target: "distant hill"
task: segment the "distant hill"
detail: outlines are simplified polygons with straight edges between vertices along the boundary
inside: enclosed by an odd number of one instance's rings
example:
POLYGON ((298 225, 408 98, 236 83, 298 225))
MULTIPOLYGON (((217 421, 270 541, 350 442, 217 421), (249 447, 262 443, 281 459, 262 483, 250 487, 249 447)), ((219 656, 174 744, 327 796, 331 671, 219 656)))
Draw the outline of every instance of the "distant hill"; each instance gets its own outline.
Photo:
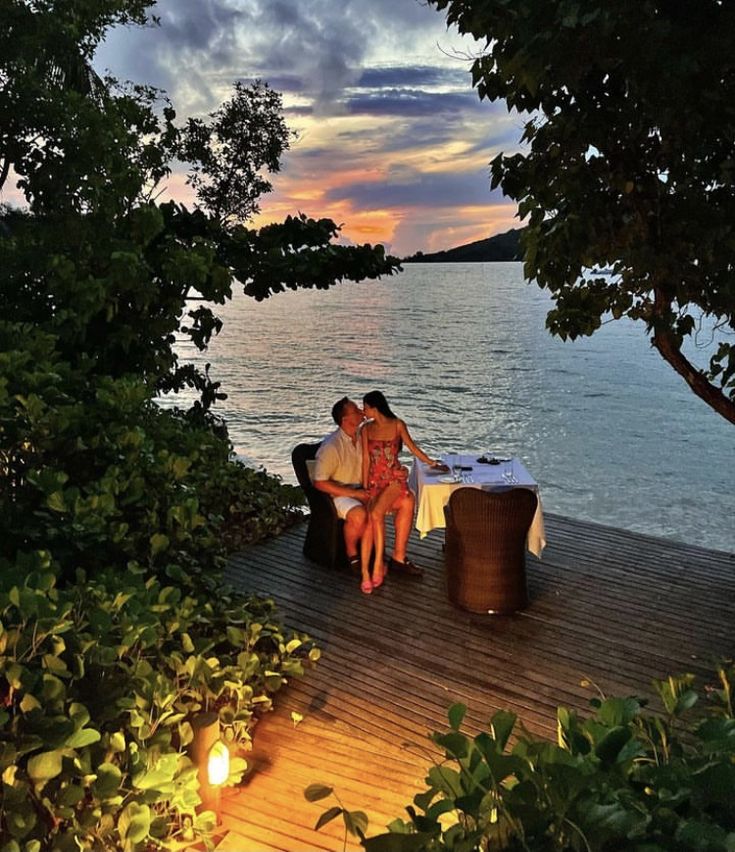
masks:
POLYGON ((403 259, 403 263, 420 262, 480 262, 513 261, 522 259, 519 239, 523 229, 512 229, 506 232, 492 237, 438 252, 427 254, 419 252, 403 259))

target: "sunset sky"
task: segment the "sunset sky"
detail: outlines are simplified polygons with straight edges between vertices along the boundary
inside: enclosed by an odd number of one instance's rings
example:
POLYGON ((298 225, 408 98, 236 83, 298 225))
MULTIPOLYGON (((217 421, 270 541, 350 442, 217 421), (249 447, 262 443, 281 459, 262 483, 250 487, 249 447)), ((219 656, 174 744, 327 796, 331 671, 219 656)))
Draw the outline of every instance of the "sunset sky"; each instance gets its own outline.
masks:
MULTIPOLYGON (((315 217, 327 216, 344 225, 343 236, 351 242, 382 242, 396 255, 447 248, 516 227, 515 205, 489 188, 489 162, 498 151, 515 151, 522 131, 522 118, 508 113, 504 104, 481 103, 471 87, 468 56, 481 48, 446 27, 444 15, 416 0, 161 0, 153 10, 161 19, 161 27, 117 29, 97 53, 96 68, 121 78, 155 85, 167 90, 180 117, 208 114, 229 96, 233 81, 261 78, 283 94, 287 123, 298 135, 273 182, 275 191, 264 198, 258 225, 299 211, 315 217)), ((191 197, 181 175, 171 175, 168 192, 184 202, 191 197)))

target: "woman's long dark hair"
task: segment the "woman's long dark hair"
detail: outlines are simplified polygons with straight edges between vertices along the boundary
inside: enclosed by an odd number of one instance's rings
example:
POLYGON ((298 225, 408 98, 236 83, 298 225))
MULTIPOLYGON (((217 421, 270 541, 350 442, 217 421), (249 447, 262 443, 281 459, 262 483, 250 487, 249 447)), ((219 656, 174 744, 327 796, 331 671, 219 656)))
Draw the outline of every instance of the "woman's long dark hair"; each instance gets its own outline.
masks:
POLYGON ((369 405, 375 408, 384 416, 390 419, 398 419, 391 409, 383 393, 379 391, 375 390, 364 395, 363 400, 363 405, 369 405))

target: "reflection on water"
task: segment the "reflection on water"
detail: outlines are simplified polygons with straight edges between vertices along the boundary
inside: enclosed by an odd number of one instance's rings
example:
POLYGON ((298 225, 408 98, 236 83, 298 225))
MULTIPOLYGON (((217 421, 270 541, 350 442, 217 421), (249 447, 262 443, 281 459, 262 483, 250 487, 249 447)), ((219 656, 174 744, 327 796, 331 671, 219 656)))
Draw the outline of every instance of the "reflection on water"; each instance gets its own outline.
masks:
POLYGON ((651 348, 641 326, 625 321, 609 323, 591 338, 567 344, 551 337, 544 328, 549 296, 522 281, 521 264, 410 264, 402 274, 382 281, 340 285, 330 291, 287 292, 259 304, 242 296, 219 311, 226 324, 204 359, 192 348, 179 350, 190 360, 212 363, 211 374, 230 396, 217 410, 226 418, 237 452, 291 482, 290 449, 301 440, 316 440, 332 429, 329 411, 334 401, 345 394, 359 399, 368 390, 381 389, 418 442, 431 454, 460 449, 518 454, 540 483, 545 507, 552 512, 735 551, 731 518, 735 516, 733 428, 699 401, 651 348))

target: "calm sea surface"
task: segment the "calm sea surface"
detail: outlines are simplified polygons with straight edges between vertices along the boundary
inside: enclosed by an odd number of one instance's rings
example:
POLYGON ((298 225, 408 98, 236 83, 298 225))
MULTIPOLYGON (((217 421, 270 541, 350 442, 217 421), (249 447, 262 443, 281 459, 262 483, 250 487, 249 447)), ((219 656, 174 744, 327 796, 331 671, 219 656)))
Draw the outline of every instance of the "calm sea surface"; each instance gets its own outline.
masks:
POLYGON ((259 304, 243 295, 219 310, 225 327, 203 359, 189 346, 179 352, 195 362, 212 362, 211 373, 230 397, 216 409, 226 419, 237 453, 294 483, 289 454, 296 442, 316 440, 333 429, 329 412, 334 401, 345 393, 358 400, 368 390, 381 389, 416 441, 430 454, 459 450, 510 453, 521 457, 539 483, 545 509, 561 514, 735 552, 735 428, 699 401, 650 346, 640 324, 612 321, 589 339, 564 344, 544 330, 545 315, 551 304, 547 293, 523 281, 520 263, 408 265, 402 274, 376 282, 345 283, 329 291, 286 292, 259 304))

